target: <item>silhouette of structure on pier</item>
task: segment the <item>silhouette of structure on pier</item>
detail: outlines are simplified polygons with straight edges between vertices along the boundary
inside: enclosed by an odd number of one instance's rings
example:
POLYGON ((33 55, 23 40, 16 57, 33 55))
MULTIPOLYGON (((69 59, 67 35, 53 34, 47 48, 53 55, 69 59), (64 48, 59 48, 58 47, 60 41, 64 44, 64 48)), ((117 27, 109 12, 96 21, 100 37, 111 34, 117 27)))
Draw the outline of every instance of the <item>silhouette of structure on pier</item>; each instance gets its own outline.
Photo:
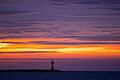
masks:
POLYGON ((54 68, 54 60, 52 60, 51 63, 51 71, 52 71, 56 70, 54 68))

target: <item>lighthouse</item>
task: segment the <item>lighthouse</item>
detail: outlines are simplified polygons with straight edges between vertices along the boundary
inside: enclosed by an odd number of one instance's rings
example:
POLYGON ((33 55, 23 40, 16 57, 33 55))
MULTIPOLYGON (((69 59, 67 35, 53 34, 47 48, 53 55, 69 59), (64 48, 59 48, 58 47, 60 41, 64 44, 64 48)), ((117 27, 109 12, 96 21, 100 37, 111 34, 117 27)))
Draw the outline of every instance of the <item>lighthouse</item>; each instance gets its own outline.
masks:
POLYGON ((54 71, 54 60, 52 60, 51 63, 51 71, 54 71))

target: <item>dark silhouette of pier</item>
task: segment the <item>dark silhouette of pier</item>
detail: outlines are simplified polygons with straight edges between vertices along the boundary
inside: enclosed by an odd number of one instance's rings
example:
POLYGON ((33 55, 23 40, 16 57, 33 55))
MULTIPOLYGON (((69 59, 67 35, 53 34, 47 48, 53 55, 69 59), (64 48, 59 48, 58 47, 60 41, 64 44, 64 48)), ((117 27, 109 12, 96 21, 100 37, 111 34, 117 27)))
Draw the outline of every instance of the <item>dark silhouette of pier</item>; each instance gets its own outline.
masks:
POLYGON ((52 60, 50 66, 51 64, 51 68, 49 69, 18 69, 6 70, 0 70, 0 72, 62 72, 60 71, 55 69, 55 64, 54 60, 52 60))

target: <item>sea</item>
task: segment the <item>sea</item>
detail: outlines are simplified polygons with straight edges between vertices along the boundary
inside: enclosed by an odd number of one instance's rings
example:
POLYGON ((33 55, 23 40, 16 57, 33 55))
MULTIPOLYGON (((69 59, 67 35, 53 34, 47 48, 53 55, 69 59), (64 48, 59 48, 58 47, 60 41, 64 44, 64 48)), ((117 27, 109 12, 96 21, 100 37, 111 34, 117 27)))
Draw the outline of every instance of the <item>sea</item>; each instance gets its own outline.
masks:
POLYGON ((65 71, 63 72, 0 72, 0 80, 120 80, 120 72, 111 72, 109 71, 110 72, 105 71, 107 72, 103 71, 65 71))

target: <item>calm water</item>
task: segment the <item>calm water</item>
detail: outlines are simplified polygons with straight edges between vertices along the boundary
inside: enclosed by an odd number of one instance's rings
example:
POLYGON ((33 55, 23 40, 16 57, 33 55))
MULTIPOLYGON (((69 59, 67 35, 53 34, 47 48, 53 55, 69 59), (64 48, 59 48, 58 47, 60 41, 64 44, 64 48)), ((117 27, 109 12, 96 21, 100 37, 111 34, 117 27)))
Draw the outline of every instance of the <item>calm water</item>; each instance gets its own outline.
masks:
POLYGON ((13 73, 5 72, 0 72, 0 80, 120 80, 120 72, 32 72, 34 73, 30 72, 11 72, 13 73))

